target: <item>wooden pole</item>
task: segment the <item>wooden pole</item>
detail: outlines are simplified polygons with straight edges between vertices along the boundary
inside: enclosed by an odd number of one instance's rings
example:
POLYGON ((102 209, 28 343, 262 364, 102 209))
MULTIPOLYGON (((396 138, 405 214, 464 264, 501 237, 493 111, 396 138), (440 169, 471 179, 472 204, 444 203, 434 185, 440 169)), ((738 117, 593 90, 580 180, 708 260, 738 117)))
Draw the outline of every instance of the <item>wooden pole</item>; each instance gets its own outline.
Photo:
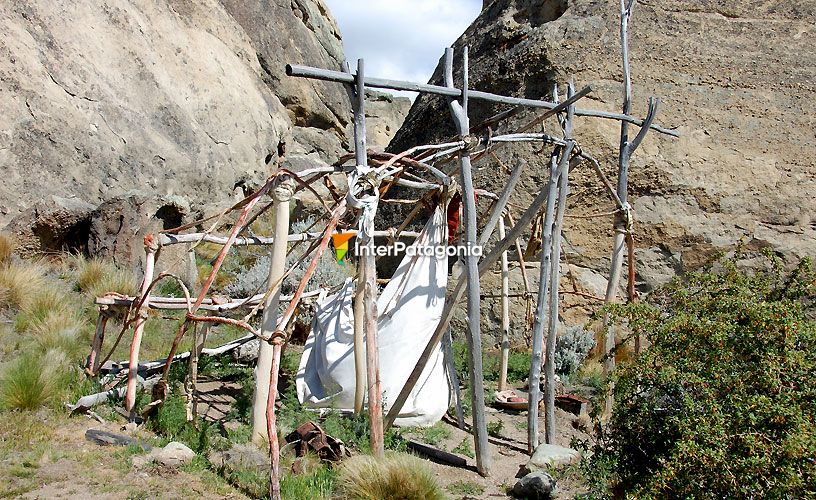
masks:
POLYGON ((101 349, 104 342, 104 335, 109 315, 109 306, 104 305, 99 307, 99 314, 97 320, 96 327, 91 350, 86 367, 86 373, 91 376, 98 374, 100 359, 101 349))
MULTIPOLYGON (((533 317, 531 294, 531 289, 526 269, 526 265, 520 240, 517 238, 514 242, 514 246, 515 248, 523 283, 525 294, 526 318, 525 329, 530 328, 532 323, 533 317)), ((507 221, 511 226, 515 224, 509 210, 506 215, 507 221)))
MULTIPOLYGON (((269 335, 276 331, 278 322, 280 297, 280 285, 285 272, 285 264, 288 245, 286 236, 289 230, 289 202, 293 194, 294 182, 288 176, 280 175, 272 191, 275 222, 275 241, 272 246, 267 287, 275 290, 269 294, 264 308, 260 331, 262 335, 269 335)), ((255 384, 252 413, 252 439, 256 444, 266 442, 269 438, 266 411, 275 355, 280 356, 280 346, 273 343, 260 341, 259 354, 254 374, 255 384)))
MULTIPOLYGON (((559 303, 559 296, 558 291, 560 276, 561 235, 567 199, 569 170, 567 161, 562 160, 567 167, 559 172, 559 195, 556 215, 552 235, 550 283, 548 322, 548 332, 546 346, 545 369, 545 392, 544 396, 545 410, 545 443, 554 444, 555 440, 555 367, 554 358, 557 334, 559 303)), ((572 122, 574 115, 574 109, 572 105, 568 110, 564 123, 565 137, 569 142, 563 153, 568 159, 574 147, 572 140, 572 122)), ((568 86, 568 97, 572 96, 574 90, 571 83, 568 86)))
MULTIPOLYGON (((610 273, 605 296, 605 303, 615 302, 619 286, 626 243, 626 235, 631 232, 632 218, 631 209, 628 203, 628 174, 631 156, 643 140, 650 127, 648 125, 654 122, 660 101, 650 99, 648 113, 642 128, 630 143, 629 138, 629 122, 621 121, 618 179, 616 193, 621 209, 616 215, 613 225, 614 235, 613 240, 610 273)), ((636 0, 620 0, 620 28, 621 52, 624 81, 623 102, 623 114, 631 112, 631 73, 629 61, 628 26, 636 0)), ((602 325, 604 336, 604 375, 607 380, 615 368, 614 349, 616 336, 614 327, 610 324, 609 315, 605 313, 602 325)), ((610 390, 605 400, 604 415, 611 414, 613 401, 612 393, 610 390)), ((634 258, 633 240, 631 240, 631 253, 634 258)))
MULTIPOLYGON (((366 347, 364 335, 365 309, 364 284, 365 280, 363 256, 358 256, 357 267, 357 281, 353 304, 354 334, 355 388, 354 413, 359 414, 363 413, 367 382, 366 347)), ((352 90, 353 97, 352 102, 354 117, 354 144, 355 160, 358 165, 367 165, 367 153, 365 125, 365 95, 360 96, 358 81, 362 78, 358 78, 352 90)), ((362 65, 364 65, 362 61, 358 61, 358 74, 362 65)), ((419 208, 419 204, 415 209, 419 208)))
POLYGON ((156 253, 158 249, 157 239, 154 234, 149 234, 144 237, 145 256, 145 269, 143 281, 141 286, 140 295, 143 299, 142 305, 137 312, 137 317, 134 330, 134 334, 130 350, 129 365, 130 369, 128 373, 128 381, 125 402, 126 409, 129 413, 131 421, 135 419, 135 404, 140 346, 148 313, 148 307, 150 287, 154 275, 156 253))
MULTIPOLYGON (((465 224, 465 245, 469 251, 465 258, 465 273, 467 277, 467 302, 470 364, 470 371, 474 440, 477 472, 486 478, 490 473, 491 460, 487 434, 481 344, 480 315, 480 288, 478 266, 478 256, 473 252, 477 242, 477 219, 470 156, 466 149, 460 154, 460 182, 462 190, 465 224)), ((459 136, 464 139, 469 133, 469 121, 467 115, 468 93, 468 65, 467 46, 463 54, 463 89, 461 102, 449 98, 449 108, 456 125, 459 136)), ((453 49, 449 47, 445 52, 445 83, 448 88, 454 88, 453 77, 453 49)))
MULTIPOLYGON (((507 389, 507 374, 509 358, 510 330, 509 305, 509 270, 507 249, 501 253, 501 310, 502 332, 501 348, 500 375, 498 385, 498 390, 503 391, 507 389)), ((503 239, 506 235, 504 220, 500 217, 499 222, 499 238, 503 239)))
MULTIPOLYGON (((540 262, 539 288, 532 337, 532 352, 530 370, 528 378, 528 452, 532 453, 539 444, 538 408, 540 396, 540 388, 541 368, 543 360, 543 339, 550 269, 552 224, 555 204, 558 174, 560 165, 555 154, 552 154, 550 164, 550 173, 547 188, 547 201, 542 233, 542 246, 540 262)), ((562 150, 562 162, 567 157, 562 150)))
MULTIPOLYGON (((378 290, 376 280, 376 267, 373 235, 358 233, 359 243, 364 249, 360 258, 362 282, 358 282, 358 286, 363 285, 363 319, 366 354, 366 378, 370 426, 370 441, 372 454, 379 457, 384 456, 384 437, 382 399, 377 332, 377 300, 378 290)), ((358 59, 357 73, 354 78, 356 105, 354 109, 354 117, 355 157, 358 169, 368 167, 367 158, 365 121, 365 80, 363 59, 358 59)))
MULTIPOLYGON (((453 86, 441 86, 372 77, 367 77, 364 81, 365 87, 428 93, 455 98, 460 98, 465 92, 471 98, 485 101, 547 109, 553 108, 558 104, 546 101, 505 96, 469 89, 459 89, 453 86)), ((354 77, 344 72, 300 65, 286 64, 286 75, 350 84, 354 84, 354 77)), ((575 110, 577 116, 593 117, 623 121, 639 126, 647 126, 643 120, 627 115, 597 110, 579 109, 575 110)), ((675 130, 666 128, 653 124, 648 124, 652 129, 671 136, 678 137, 679 133, 675 130)))
POLYGON ((197 324, 193 325, 194 337, 193 346, 190 352, 189 377, 190 382, 188 392, 189 401, 188 405, 188 421, 195 421, 197 414, 197 378, 199 361, 211 327, 212 323, 208 322, 204 322, 200 325, 197 324))
POLYGON ((462 403, 460 383, 456 369, 452 346, 452 334, 449 326, 443 338, 443 353, 449 376, 449 381, 454 395, 457 420, 457 424, 460 429, 465 429, 464 413, 462 403))
MULTIPOLYGON (((438 324, 396 400, 392 405, 385 420, 385 429, 389 428, 395 420, 417 382, 421 374, 449 326, 454 309, 465 292, 465 279, 460 276, 452 292, 448 293, 445 300, 445 305, 438 324)), ((519 238, 524 230, 538 215, 548 198, 548 193, 546 187, 541 189, 529 206, 521 215, 506 237, 500 240, 479 263, 478 270, 480 276, 486 273, 500 258, 500 254, 519 238)), ((480 238, 480 244, 489 240, 490 234, 483 232, 480 238)), ((503 211, 505 206, 501 201, 494 206, 493 210, 503 211)), ((577 166, 581 158, 572 159, 571 167, 577 166)), ((508 184, 507 190, 512 191, 513 185, 508 184)))
POLYGON ((354 349, 355 371, 355 394, 354 413, 361 414, 363 410, 366 390, 366 362, 364 332, 364 320, 365 310, 363 288, 363 283, 365 279, 363 270, 364 266, 361 258, 357 265, 357 287, 355 291, 353 308, 354 322, 354 349))

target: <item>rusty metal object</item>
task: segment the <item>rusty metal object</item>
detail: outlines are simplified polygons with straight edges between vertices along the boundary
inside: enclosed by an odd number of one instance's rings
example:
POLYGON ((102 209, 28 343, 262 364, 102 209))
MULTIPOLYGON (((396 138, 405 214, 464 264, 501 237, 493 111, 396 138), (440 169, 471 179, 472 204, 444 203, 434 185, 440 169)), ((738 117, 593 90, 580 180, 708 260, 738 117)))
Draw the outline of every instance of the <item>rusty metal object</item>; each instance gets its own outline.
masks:
POLYGON ((330 436, 316 423, 310 421, 303 424, 285 438, 287 443, 293 444, 293 448, 297 457, 301 457, 305 455, 309 452, 315 453, 322 461, 337 462, 350 455, 343 442, 340 440, 330 436))

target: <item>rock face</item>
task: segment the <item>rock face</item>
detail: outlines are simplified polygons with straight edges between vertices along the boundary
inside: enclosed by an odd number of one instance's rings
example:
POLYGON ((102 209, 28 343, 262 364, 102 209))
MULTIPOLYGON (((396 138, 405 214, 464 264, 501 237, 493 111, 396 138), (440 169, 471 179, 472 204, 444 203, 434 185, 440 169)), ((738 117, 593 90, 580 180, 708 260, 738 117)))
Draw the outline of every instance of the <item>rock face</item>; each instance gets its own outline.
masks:
MULTIPOLYGON (((660 2, 638 2, 630 29, 630 46, 634 88, 634 114, 644 116, 649 95, 663 98, 658 123, 678 127, 683 137, 675 139, 651 132, 633 158, 630 176, 630 194, 635 213, 639 288, 646 291, 680 272, 698 267, 719 250, 730 249, 741 240, 750 251, 768 247, 790 262, 816 253, 816 153, 813 121, 816 111, 813 78, 816 61, 808 47, 813 44, 816 3, 803 1, 762 1, 669 0, 660 2)), ((572 77, 579 88, 591 83, 594 90, 579 106, 619 111, 622 92, 618 27, 618 3, 593 0, 496 0, 485 4, 484 10, 454 45, 460 56, 464 45, 470 46, 470 88, 530 98, 549 98, 554 81, 562 84, 572 77)), ((611 246, 611 217, 599 219, 566 218, 564 251, 571 267, 606 274, 611 246)), ((454 130, 445 101, 424 95, 416 100, 404 124, 388 148, 394 152, 452 136, 454 130)), ((597 156, 609 178, 616 179, 619 126, 615 121, 578 118, 575 133, 583 149, 597 156)), ((590 168, 585 165, 572 172, 568 209, 574 216, 610 211, 614 206, 590 168)), ((530 166, 510 202, 524 207, 546 179, 547 155, 540 147, 508 146, 495 151, 506 165, 523 156, 530 166)), ((490 158, 477 169, 476 184, 500 192, 504 176, 494 175, 499 167, 490 158)), ((471 125, 507 108, 470 99, 471 125)), ((534 115, 525 111, 495 132, 511 131, 534 115)), ((461 81, 460 61, 457 57, 455 79, 461 81)), ((431 82, 441 83, 439 67, 431 82)), ((546 130, 556 133, 553 121, 546 130)))
POLYGON ((195 212, 206 204, 228 200, 236 186, 250 188, 265 178, 283 156, 318 150, 327 160, 348 143, 349 99, 342 86, 283 77, 285 63, 294 62, 339 69, 344 56, 337 27, 322 0, 186 1, 124 2, 58 1, 4 2, 1 8, 0 76, 0 228, 43 199, 56 195, 90 207, 137 189, 163 196, 184 195, 195 212))
POLYGON ((378 150, 384 150, 401 126, 411 107, 411 100, 405 97, 399 97, 383 92, 367 91, 365 107, 367 148, 378 150))

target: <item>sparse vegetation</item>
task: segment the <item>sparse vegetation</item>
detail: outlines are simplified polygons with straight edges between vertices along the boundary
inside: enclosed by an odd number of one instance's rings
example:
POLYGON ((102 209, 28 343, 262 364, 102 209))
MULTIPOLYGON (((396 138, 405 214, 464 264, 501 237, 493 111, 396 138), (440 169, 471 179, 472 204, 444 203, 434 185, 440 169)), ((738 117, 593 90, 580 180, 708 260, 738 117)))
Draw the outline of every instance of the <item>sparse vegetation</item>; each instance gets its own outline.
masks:
POLYGON ((454 481, 446 487, 447 491, 454 495, 471 496, 477 496, 484 493, 484 487, 477 483, 472 481, 462 481, 454 481))
POLYGON ((433 446, 440 447, 443 445, 444 441, 451 437, 451 431, 444 423, 440 422, 431 427, 421 429, 420 433, 422 441, 433 446))
POLYGON ((340 467, 338 481, 343 498, 359 500, 399 500, 444 499, 445 495, 434 479, 430 471, 422 461, 410 455, 395 453, 380 459, 365 455, 356 456, 344 461, 340 467))
POLYGON ((72 257, 69 263, 76 275, 76 289, 92 297, 102 296, 109 291, 132 296, 137 293, 137 279, 132 273, 120 268, 111 262, 94 259, 87 259, 80 256, 72 257))
POLYGON ((471 442, 470 438, 464 438, 460 444, 451 451, 454 453, 459 454, 470 458, 474 458, 475 454, 473 450, 473 446, 471 442))
POLYGON ((490 436, 497 437, 501 437, 502 433, 504 429, 504 422, 501 420, 494 420, 487 423, 487 431, 490 436))

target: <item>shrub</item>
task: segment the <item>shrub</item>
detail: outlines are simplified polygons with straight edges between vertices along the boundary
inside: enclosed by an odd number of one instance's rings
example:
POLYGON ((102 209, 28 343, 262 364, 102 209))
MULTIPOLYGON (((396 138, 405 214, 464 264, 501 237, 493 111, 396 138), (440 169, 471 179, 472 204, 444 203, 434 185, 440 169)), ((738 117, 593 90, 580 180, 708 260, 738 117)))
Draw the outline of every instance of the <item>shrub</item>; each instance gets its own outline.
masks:
POLYGON ((66 366, 64 355, 57 351, 50 351, 43 355, 28 353, 24 354, 18 358, 6 368, 0 380, 0 408, 7 409, 32 410, 52 402, 66 384, 66 377, 63 377, 66 366))
POLYGON ((339 484, 344 498, 364 500, 404 500, 445 499, 444 494, 434 479, 432 474, 425 464, 417 458, 406 454, 390 454, 381 459, 366 455, 359 455, 343 461, 339 473, 339 484))
POLYGON ((555 369, 556 373, 567 375, 575 373, 581 365, 589 352, 595 345, 594 332, 585 330, 582 326, 571 326, 566 328, 564 332, 557 337, 555 353, 554 357, 555 369))
POLYGON ((494 437, 501 437, 504 429, 504 422, 501 420, 494 420, 496 421, 488 422, 486 426, 488 434, 494 437))
POLYGON ((776 267, 749 276, 729 260, 718 270, 692 274, 654 293, 647 304, 617 308, 617 313, 628 320, 633 330, 645 334, 650 346, 634 363, 622 366, 615 380, 614 393, 615 403, 606 451, 613 458, 621 486, 636 496, 742 498, 746 497, 799 498, 816 496, 816 385, 812 384, 816 367, 816 324, 812 317, 816 287, 816 276, 806 260, 791 274, 786 276, 776 267))
MULTIPOLYGON (((224 288, 224 292, 231 296, 238 297, 247 296, 265 291, 269 274, 270 260, 268 256, 259 256, 249 268, 241 269, 237 274, 235 281, 224 288)), ((330 249, 327 249, 321 257, 314 273, 308 283, 315 286, 324 286, 331 287, 342 284, 350 274, 350 267, 341 265, 336 262, 330 249)), ((289 294, 294 292, 303 276, 311 261, 311 254, 294 268, 282 285, 282 293, 289 294)), ((320 231, 323 226, 317 226, 309 229, 315 220, 312 216, 303 221, 292 222, 290 233, 300 233, 306 231, 320 231)), ((285 268, 289 269, 293 266, 301 254, 302 250, 289 253, 286 259, 285 268)))

